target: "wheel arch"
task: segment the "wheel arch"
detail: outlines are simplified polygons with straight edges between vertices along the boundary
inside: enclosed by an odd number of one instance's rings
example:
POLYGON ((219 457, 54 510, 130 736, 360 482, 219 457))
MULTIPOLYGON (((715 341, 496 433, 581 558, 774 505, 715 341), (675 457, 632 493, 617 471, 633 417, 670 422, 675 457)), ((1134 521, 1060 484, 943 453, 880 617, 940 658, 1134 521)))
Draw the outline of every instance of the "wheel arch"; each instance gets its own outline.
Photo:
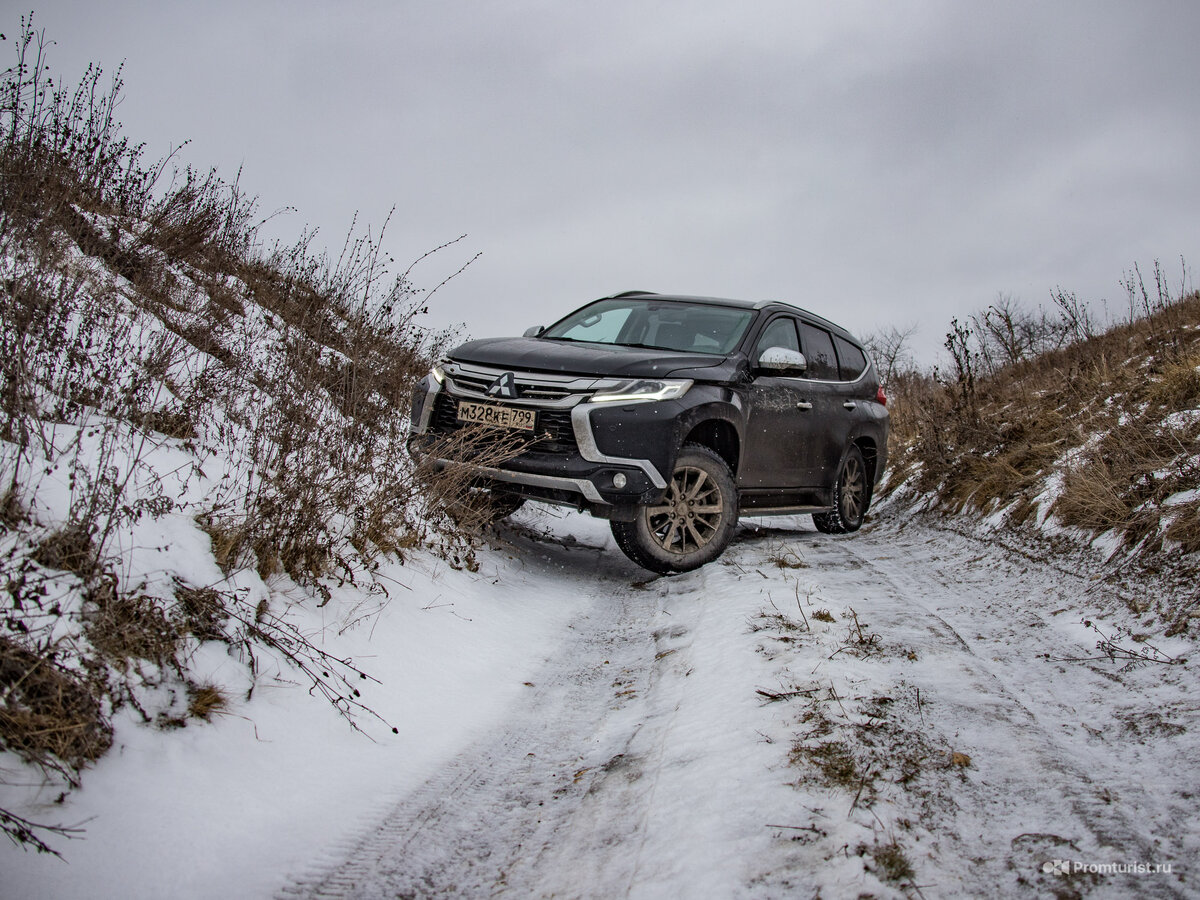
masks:
POLYGON ((740 460, 741 444, 740 436, 735 425, 727 419, 717 418, 709 418, 692 426, 683 439, 680 445, 695 444, 708 448, 718 455, 726 464, 735 478, 740 460))
POLYGON ((851 441, 862 453, 867 470, 869 485, 875 485, 878 481, 878 469, 879 459, 878 446, 874 438, 868 435, 860 435, 851 441))

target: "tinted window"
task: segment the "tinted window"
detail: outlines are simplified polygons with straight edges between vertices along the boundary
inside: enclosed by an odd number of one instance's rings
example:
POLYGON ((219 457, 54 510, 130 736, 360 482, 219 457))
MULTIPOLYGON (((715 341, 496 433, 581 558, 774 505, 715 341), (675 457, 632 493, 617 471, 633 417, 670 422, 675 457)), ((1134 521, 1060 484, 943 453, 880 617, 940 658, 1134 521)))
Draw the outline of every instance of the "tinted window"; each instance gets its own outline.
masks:
POLYGON ((867 362, 864 354, 861 349, 840 337, 835 335, 834 338, 838 356, 841 380, 848 381, 856 380, 867 368, 867 362))
POLYGON ((755 350, 754 359, 758 359, 766 349, 773 347, 780 347, 798 352, 800 348, 795 327, 794 320, 787 318, 778 318, 770 322, 759 339, 755 350))
POLYGON ((803 346, 802 350, 808 361, 807 377, 820 380, 838 380, 838 366, 832 338, 829 332, 802 321, 800 325, 803 346))

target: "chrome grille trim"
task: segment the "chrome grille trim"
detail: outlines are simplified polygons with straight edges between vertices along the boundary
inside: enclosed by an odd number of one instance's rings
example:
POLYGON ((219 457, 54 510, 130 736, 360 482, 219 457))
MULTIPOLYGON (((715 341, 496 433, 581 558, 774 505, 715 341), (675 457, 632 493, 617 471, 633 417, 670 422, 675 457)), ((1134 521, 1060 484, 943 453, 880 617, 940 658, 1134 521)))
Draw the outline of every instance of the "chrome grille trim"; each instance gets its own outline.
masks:
POLYGON ((624 381, 619 379, 531 372, 450 362, 443 365, 446 378, 445 388, 454 395, 487 401, 522 406, 568 409, 581 402, 597 390, 615 387, 624 381), (495 380, 508 372, 513 374, 518 394, 518 398, 503 398, 486 395, 487 389, 495 380))

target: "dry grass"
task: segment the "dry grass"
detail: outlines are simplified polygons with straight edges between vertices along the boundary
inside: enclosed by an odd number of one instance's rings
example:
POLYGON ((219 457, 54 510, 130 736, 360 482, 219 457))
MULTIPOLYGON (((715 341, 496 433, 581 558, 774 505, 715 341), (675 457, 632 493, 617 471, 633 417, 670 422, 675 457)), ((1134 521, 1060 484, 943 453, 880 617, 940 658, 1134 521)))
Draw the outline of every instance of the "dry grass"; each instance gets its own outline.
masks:
POLYGON ((53 769, 74 777, 73 771, 102 755, 112 744, 112 729, 103 714, 93 686, 63 667, 49 651, 35 652, 0 634, 0 740, 5 748, 46 769, 53 769))
POLYGON ((35 561, 48 568, 69 571, 86 580, 91 578, 97 570, 98 562, 91 529, 81 524, 74 524, 53 532, 38 543, 33 556, 35 561))
POLYGON ((886 880, 895 883, 910 881, 915 875, 912 865, 902 847, 895 841, 884 843, 879 843, 867 849, 876 865, 879 874, 886 880))
POLYGON ((1188 554, 1200 552, 1200 497, 1177 507, 1172 512, 1172 518, 1163 535, 1164 542, 1179 545, 1181 551, 1188 554))
MULTIPOLYGON (((181 508, 198 517, 225 572, 252 565, 264 578, 283 573, 328 603, 331 580, 363 578, 373 557, 424 544, 468 565, 478 512, 457 521, 440 513, 479 498, 459 472, 416 474, 406 451, 408 397, 452 336, 419 325, 433 291, 414 289, 407 272, 389 275, 382 230, 352 231, 336 259, 312 250, 313 231, 288 246, 263 244, 256 200, 212 172, 173 169, 170 157, 149 163, 115 120, 122 84, 93 65, 73 90, 48 71, 45 39, 26 16, 14 41, 17 63, 0 73, 0 252, 8 264, 0 293, 0 526, 16 548, 0 561, 0 578, 13 598, 2 624, 26 643, 0 643, 1 729, 5 746, 39 760, 59 760, 68 769, 96 756, 109 742, 98 708, 129 703, 151 722, 142 688, 186 679, 183 649, 189 639, 230 641, 254 664, 254 648, 278 652, 348 718, 367 712, 353 683, 367 674, 330 658, 266 608, 242 610, 233 595, 167 582, 132 588, 120 581, 131 525, 181 508), (34 526, 20 499, 53 471, 67 483, 70 510, 50 534, 34 526), (154 471, 151 452, 166 436, 196 454, 191 473, 154 471), (198 505, 186 482, 213 455, 235 469, 198 505), (71 660, 60 665, 43 647, 69 633, 71 660), (43 604, 49 583, 65 586, 67 598, 43 604), (173 602, 152 596, 159 589, 174 590, 173 602)), ((219 694, 201 685, 191 693, 192 715, 205 717, 221 710, 219 694)), ((0 832, 38 846, 28 823, 0 809, 0 832)), ((498 459, 492 445, 469 459, 498 459)))
POLYGON ((796 742, 793 746, 790 757, 792 764, 803 762, 815 767, 824 783, 851 791, 857 790, 862 785, 864 777, 848 746, 844 742, 836 740, 823 741, 811 744, 801 740, 796 742))
POLYGON ((15 490, 9 488, 0 498, 0 533, 23 525, 29 521, 28 514, 20 502, 15 490))
MULTIPOLYGON (((1196 429, 1176 429, 1157 425, 1152 414, 1144 414, 1141 420, 1114 427, 1065 469, 1062 491, 1052 510, 1063 523, 1097 532, 1117 530, 1132 544, 1157 532, 1164 513, 1162 504, 1171 495, 1194 487, 1200 480, 1200 468, 1194 456, 1196 429)), ((1160 539, 1151 549, 1159 549, 1160 539)))
POLYGON ((179 660, 182 648, 182 636, 178 628, 152 598, 136 595, 118 595, 113 590, 98 590, 91 593, 92 599, 84 613, 84 631, 90 642, 103 658, 119 669, 123 669, 129 660, 147 660, 162 669, 182 670, 179 660))
POLYGON ((536 445, 538 438, 529 438, 481 425, 469 425, 449 434, 434 437, 422 446, 417 474, 423 489, 427 511, 435 516, 440 514, 449 517, 465 534, 476 535, 495 521, 511 513, 520 504, 505 493, 479 486, 475 467, 496 467, 536 445))
POLYGON ((1006 511, 1010 525, 1027 522, 1053 474, 1063 478, 1052 512, 1061 522, 1094 533, 1115 531, 1142 551, 1156 552, 1165 537, 1191 553, 1198 544, 1194 520, 1183 510, 1163 507, 1166 498, 1197 483, 1198 428, 1190 417, 1200 398, 1200 293, 1146 300, 1143 314, 1097 335, 1093 322, 1084 338, 994 367, 985 364, 983 337, 968 330, 955 333, 957 377, 902 372, 889 386, 892 413, 891 470, 885 491, 906 484, 952 510, 1006 511))
POLYGON ((790 570, 809 568, 808 564, 797 549, 785 547, 781 545, 767 555, 767 561, 780 569, 792 569, 790 570))
POLYGON ((224 603, 224 595, 219 591, 210 587, 192 587, 176 580, 174 591, 186 629, 199 640, 226 640, 227 636, 223 626, 228 616, 224 603))
POLYGON ((221 714, 226 711, 229 701, 224 692, 217 686, 210 683, 190 684, 188 688, 188 716, 210 722, 213 716, 221 714))

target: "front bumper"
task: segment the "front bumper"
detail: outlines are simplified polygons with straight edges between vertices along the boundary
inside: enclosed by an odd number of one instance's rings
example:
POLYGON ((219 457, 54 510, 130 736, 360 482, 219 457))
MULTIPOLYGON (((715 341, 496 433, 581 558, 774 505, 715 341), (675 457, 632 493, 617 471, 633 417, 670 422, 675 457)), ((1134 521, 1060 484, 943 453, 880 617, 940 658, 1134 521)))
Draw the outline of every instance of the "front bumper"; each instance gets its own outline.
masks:
MULTIPOLYGON (((588 508, 600 515, 612 515, 612 508, 625 508, 660 500, 668 484, 661 472, 673 461, 654 453, 653 448, 673 447, 677 443, 672 416, 664 409, 649 411, 650 406, 667 407, 672 403, 617 404, 587 402, 590 394, 581 392, 571 400, 559 399, 552 404, 506 400, 505 405, 521 406, 557 416, 558 431, 552 443, 553 453, 534 447, 493 465, 462 459, 461 447, 452 457, 438 452, 458 426, 451 408, 458 399, 494 403, 494 399, 458 387, 450 374, 444 383, 428 376, 417 386, 413 398, 409 449, 415 456, 430 457, 436 467, 465 466, 474 470, 481 480, 505 483, 521 496, 588 508)), ((477 376, 482 370, 473 366, 471 376, 477 376)))

